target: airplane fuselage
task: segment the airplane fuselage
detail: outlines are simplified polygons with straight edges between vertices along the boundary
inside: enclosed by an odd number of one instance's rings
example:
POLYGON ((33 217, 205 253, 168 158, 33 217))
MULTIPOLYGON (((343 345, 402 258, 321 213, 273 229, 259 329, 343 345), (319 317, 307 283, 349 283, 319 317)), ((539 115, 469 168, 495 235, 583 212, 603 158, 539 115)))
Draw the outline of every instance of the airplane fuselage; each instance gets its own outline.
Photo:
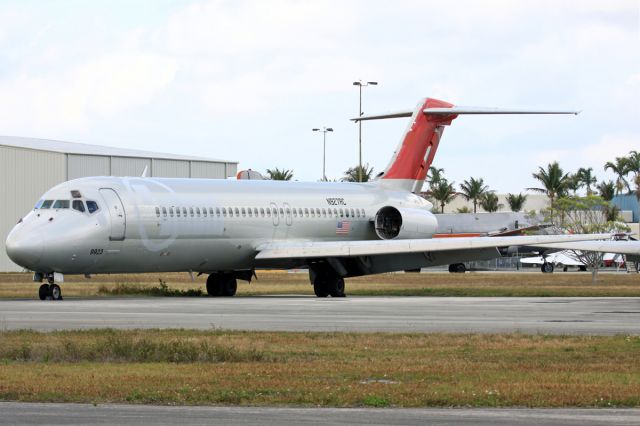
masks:
POLYGON ((62 183, 45 193, 37 205, 10 234, 8 241, 12 241, 12 255, 22 266, 44 273, 56 272, 70 274, 188 271, 204 272, 250 270, 257 268, 289 268, 299 264, 293 260, 259 261, 255 260, 256 248, 260 243, 276 241, 328 241, 379 240, 372 223, 376 213, 384 206, 417 209, 432 218, 433 228, 423 236, 430 237, 435 231, 437 221, 430 212, 432 205, 421 197, 405 192, 385 190, 371 184, 262 181, 150 178, 89 177, 62 183), (93 212, 88 206, 91 200, 99 208, 93 212))

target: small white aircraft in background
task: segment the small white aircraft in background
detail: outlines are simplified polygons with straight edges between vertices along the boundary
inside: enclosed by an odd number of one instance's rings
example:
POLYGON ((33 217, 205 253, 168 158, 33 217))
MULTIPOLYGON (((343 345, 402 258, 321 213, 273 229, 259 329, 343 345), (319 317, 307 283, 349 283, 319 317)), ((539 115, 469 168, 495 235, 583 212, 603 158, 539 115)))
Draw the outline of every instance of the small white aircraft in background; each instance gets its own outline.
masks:
POLYGON ((432 238, 437 228, 437 218, 431 212, 432 204, 418 195, 437 150, 444 127, 462 114, 578 114, 574 111, 528 110, 460 107, 430 97, 419 103, 415 110, 360 117, 354 120, 411 117, 409 125, 387 168, 375 181, 364 183, 330 182, 291 182, 256 180, 219 180, 135 177, 88 177, 62 183, 47 191, 36 205, 11 231, 6 240, 7 253, 14 262, 34 272, 34 280, 43 282, 38 293, 41 299, 61 299, 60 283, 64 274, 128 273, 183 271, 209 275, 205 286, 211 296, 234 296, 238 279, 251 280, 256 268, 267 269, 307 268, 317 297, 345 296, 344 278, 500 257, 498 248, 518 245, 539 246, 550 248, 605 251, 640 256, 640 244, 636 242, 595 241, 599 239, 609 239, 611 235, 565 235, 432 238))

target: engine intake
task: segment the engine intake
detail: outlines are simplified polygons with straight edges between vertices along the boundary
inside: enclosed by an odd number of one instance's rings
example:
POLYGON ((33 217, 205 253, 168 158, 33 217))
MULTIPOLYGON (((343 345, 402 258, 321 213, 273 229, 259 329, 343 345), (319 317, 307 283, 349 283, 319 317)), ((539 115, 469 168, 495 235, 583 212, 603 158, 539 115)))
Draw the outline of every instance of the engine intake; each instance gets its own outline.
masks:
POLYGON ((421 209, 403 208, 398 209, 392 206, 384 206, 376 214, 374 223, 377 236, 381 239, 410 239, 429 238, 434 234, 437 227, 437 221, 435 217, 432 213, 421 209))

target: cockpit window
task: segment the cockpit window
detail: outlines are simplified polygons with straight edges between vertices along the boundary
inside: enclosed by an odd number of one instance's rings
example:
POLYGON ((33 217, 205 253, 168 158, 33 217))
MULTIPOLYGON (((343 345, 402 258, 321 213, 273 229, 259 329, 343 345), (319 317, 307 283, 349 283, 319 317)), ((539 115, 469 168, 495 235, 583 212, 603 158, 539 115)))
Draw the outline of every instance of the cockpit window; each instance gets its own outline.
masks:
POLYGON ((94 201, 88 200, 86 202, 88 212, 91 214, 97 211, 99 208, 98 204, 94 201))
POLYGON ((51 208, 51 206, 53 202, 53 200, 44 200, 39 208, 42 209, 47 209, 51 208))
POLYGON ((52 208, 57 209, 68 209, 70 205, 70 201, 68 200, 56 200, 54 203, 52 208))
POLYGON ((72 208, 80 212, 85 212, 85 210, 84 203, 80 200, 73 200, 72 204, 72 208))

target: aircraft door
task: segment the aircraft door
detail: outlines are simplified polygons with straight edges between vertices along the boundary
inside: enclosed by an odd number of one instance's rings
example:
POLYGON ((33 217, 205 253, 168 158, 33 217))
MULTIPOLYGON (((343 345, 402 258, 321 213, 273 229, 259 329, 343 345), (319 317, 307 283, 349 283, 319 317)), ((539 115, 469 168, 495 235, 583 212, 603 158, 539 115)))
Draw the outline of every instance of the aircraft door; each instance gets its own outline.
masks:
POLYGON ((271 204, 270 202, 271 214, 274 227, 279 225, 279 222, 278 209, 276 204, 272 202, 271 204))
POLYGON ((116 191, 110 188, 103 188, 99 190, 106 203, 106 206, 109 212, 111 220, 111 226, 110 241, 119 241, 124 240, 126 228, 126 217, 124 208, 121 200, 116 191))
POLYGON ((285 221, 287 226, 291 226, 292 224, 292 214, 291 209, 288 203, 283 203, 285 214, 285 221))

